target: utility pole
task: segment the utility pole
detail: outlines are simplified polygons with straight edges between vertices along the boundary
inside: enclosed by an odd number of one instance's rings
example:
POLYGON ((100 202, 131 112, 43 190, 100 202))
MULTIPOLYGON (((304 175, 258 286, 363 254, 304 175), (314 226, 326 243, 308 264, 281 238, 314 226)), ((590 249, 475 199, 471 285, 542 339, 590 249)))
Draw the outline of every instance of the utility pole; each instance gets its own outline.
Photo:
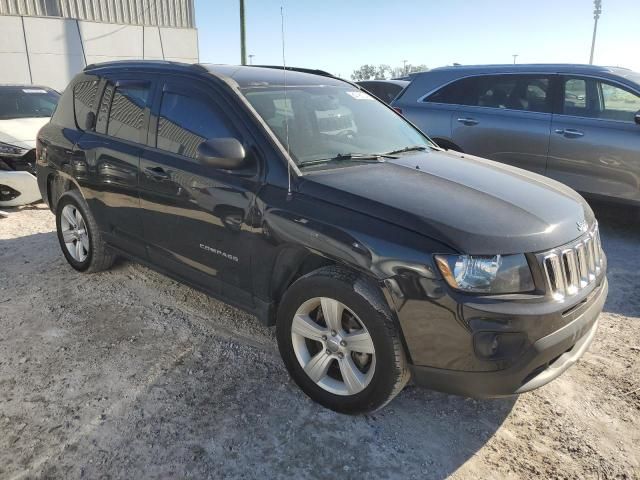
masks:
POLYGON ((590 57, 589 64, 593 64, 594 53, 596 38, 597 29, 598 21, 600 15, 602 11, 602 4, 601 0, 594 0, 594 27, 592 41, 590 57))
POLYGON ((407 74, 407 70, 406 66, 407 64, 407 60, 403 60, 403 71, 405 76, 407 74))
POLYGON ((249 65, 253 65, 253 59, 255 56, 254 54, 250 54, 248 55, 249 61, 249 65))
POLYGON ((241 47, 241 64, 246 65, 246 43, 245 20, 245 13, 244 0, 240 0, 240 25, 241 47))
POLYGON ((518 54, 514 54, 512 55, 513 59, 513 64, 516 64, 516 60, 519 55, 518 54))

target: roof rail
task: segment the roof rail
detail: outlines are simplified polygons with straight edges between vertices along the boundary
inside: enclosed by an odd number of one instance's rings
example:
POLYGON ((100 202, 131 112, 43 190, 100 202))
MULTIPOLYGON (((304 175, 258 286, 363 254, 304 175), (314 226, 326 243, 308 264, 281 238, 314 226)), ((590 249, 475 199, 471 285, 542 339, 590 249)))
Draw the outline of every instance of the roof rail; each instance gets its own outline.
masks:
POLYGON ((339 79, 343 80, 330 73, 323 70, 287 66, 285 67, 281 65, 247 65, 247 66, 263 68, 277 69, 284 70, 306 73, 339 79))
POLYGON ((84 67, 83 71, 87 71, 99 68, 106 68, 116 66, 145 66, 149 65, 154 66, 161 67, 177 66, 190 67, 194 65, 186 63, 163 60, 151 60, 133 59, 131 60, 119 60, 90 64, 84 67))

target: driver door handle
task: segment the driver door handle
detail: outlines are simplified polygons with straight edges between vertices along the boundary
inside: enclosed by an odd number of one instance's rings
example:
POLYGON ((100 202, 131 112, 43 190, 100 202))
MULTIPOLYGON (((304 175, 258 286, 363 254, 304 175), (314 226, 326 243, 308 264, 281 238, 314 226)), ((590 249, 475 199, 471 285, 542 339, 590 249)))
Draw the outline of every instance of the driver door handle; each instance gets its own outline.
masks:
POLYGON ((562 135, 568 138, 575 138, 582 137, 584 136, 584 132, 574 129, 555 129, 555 133, 558 134, 562 135))
POLYGON ((477 125, 479 122, 476 120, 472 118, 458 118, 457 121, 465 125, 470 126, 477 125))
POLYGON ((146 167, 144 170, 144 174, 148 177, 152 178, 153 180, 160 181, 170 180, 170 174, 161 167, 146 167))

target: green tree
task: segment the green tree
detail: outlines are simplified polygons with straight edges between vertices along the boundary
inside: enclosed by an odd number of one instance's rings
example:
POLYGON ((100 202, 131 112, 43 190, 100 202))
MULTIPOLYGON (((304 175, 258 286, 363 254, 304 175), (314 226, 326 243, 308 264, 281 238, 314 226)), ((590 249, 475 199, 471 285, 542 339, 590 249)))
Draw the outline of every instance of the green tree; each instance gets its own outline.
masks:
POLYGON ((375 78, 377 71, 377 67, 373 65, 366 64, 355 70, 351 75, 352 80, 357 81, 369 80, 375 78))

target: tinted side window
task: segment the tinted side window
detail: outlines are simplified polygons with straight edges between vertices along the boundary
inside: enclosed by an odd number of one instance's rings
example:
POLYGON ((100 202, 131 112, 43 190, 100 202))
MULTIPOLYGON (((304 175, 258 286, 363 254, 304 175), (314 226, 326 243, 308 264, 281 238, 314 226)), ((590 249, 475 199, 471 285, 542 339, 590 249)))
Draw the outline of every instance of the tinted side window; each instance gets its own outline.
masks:
POLYGON ((156 144, 157 148, 189 157, 195 158, 198 145, 206 140, 214 138, 237 137, 225 120, 223 115, 207 103, 201 98, 197 99, 186 95, 169 92, 165 92, 162 97, 156 144))
POLYGON ((433 93, 424 99, 425 102, 436 103, 454 104, 459 105, 474 105, 474 99, 477 86, 477 77, 472 77, 459 80, 451 83, 433 93))
POLYGON ((488 75, 467 78, 459 80, 448 85, 435 92, 425 99, 426 102, 442 103, 469 106, 475 106, 504 109, 509 109, 539 112, 551 112, 550 78, 525 75, 488 75))
POLYGON ((587 110, 587 81, 583 79, 574 78, 566 80, 564 91, 564 113, 568 115, 579 116, 590 116, 587 110))
POLYGON ((479 81, 477 95, 477 105, 485 107, 540 112, 551 112, 550 91, 550 78, 527 75, 497 75, 481 77, 479 81))
POLYGON ((402 87, 398 85, 392 84, 384 84, 381 89, 381 97, 378 97, 382 99, 387 103, 389 103, 394 100, 397 95, 399 94, 402 89, 402 87))
POLYGON ((141 142, 144 117, 144 112, 149 94, 149 85, 122 85, 115 88, 109 114, 107 129, 107 135, 135 142, 141 142))
POLYGON ((109 110, 113 96, 114 90, 113 84, 107 84, 102 95, 98 112, 96 124, 96 131, 100 133, 106 133, 109 110))
POLYGON ((98 88, 98 81, 87 81, 85 82, 80 82, 75 85, 73 90, 74 96, 74 109, 76 124, 79 126, 84 126, 87 113, 93 111, 95 103, 95 99, 98 88))

